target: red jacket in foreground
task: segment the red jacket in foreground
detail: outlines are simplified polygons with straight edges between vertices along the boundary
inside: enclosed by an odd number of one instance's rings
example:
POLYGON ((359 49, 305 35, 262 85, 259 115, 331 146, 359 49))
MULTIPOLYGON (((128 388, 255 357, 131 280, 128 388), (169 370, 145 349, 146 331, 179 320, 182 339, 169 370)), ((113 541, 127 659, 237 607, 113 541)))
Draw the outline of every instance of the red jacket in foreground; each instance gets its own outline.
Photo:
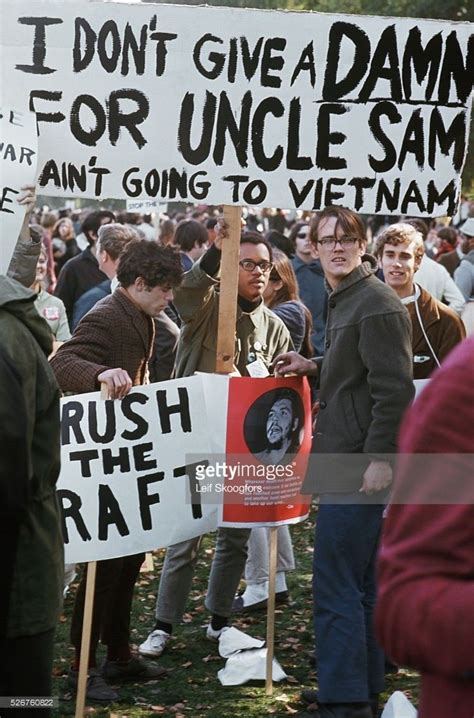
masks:
POLYGON ((460 344, 450 355, 406 416, 402 426, 400 442, 401 457, 392 500, 385 523, 379 567, 379 594, 376 616, 378 635, 387 654, 399 664, 415 667, 422 673, 422 691, 419 718, 474 718, 474 466, 474 337, 460 344))

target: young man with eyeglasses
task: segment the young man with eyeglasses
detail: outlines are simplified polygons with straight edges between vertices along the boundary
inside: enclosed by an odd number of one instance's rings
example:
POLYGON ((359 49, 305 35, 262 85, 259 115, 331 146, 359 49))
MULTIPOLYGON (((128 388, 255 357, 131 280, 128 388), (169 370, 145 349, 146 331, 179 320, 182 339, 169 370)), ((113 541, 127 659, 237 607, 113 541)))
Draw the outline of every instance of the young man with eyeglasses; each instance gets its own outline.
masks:
MULTIPOLYGON (((238 287, 238 300, 234 368, 243 376, 252 375, 251 365, 257 363, 269 369, 277 355, 293 347, 288 331, 282 321, 264 305, 263 296, 272 268, 272 248, 259 233, 246 232, 241 236, 238 287)), ((219 225, 215 241, 203 256, 184 277, 183 282, 175 294, 175 304, 183 322, 177 352, 176 377, 190 376, 196 371, 210 373, 215 372, 219 305, 219 274, 222 242, 227 230, 219 225)), ((181 621, 189 595, 202 536, 168 547, 161 575, 156 607, 156 625, 138 651, 144 656, 157 657, 162 654, 172 634, 173 626, 181 621)), ((207 630, 207 638, 217 640, 227 625, 232 609, 233 600, 245 566, 250 529, 223 528, 218 530, 215 556, 212 565, 205 605, 213 616, 207 630)))
POLYGON ((313 464, 303 487, 303 493, 317 493, 321 497, 316 526, 313 572, 314 617, 319 691, 303 691, 303 701, 319 704, 316 718, 373 718, 377 716, 377 701, 384 684, 384 657, 375 640, 371 621, 375 602, 375 562, 385 500, 392 480, 391 459, 395 453, 398 427, 403 413, 413 396, 410 320, 407 312, 393 291, 374 276, 377 266, 376 259, 365 254, 366 242, 364 227, 358 215, 342 207, 327 207, 311 221, 311 238, 324 270, 329 298, 324 358, 306 359, 293 352, 277 357, 276 364, 278 374, 305 374, 316 377, 320 392, 320 409, 315 430, 313 464))

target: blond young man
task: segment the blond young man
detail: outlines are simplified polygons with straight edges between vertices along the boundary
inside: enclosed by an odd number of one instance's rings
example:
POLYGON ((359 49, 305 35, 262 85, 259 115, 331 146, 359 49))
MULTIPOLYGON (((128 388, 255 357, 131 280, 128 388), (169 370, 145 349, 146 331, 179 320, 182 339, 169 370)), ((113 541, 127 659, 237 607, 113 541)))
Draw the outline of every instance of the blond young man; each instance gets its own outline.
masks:
POLYGON ((385 281, 396 293, 408 310, 412 324, 413 373, 415 379, 426 379, 451 351, 465 336, 465 329, 462 321, 454 311, 434 298, 430 293, 415 283, 416 274, 424 254, 424 245, 421 233, 412 225, 405 223, 397 223, 386 228, 377 238, 375 252, 384 275, 385 281))

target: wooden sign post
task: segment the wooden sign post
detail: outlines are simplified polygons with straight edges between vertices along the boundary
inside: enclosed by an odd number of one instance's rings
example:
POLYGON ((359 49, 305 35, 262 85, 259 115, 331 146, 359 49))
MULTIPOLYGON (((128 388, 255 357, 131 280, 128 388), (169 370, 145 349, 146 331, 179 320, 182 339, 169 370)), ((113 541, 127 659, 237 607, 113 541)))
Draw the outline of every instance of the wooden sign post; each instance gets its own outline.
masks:
POLYGON ((217 337, 216 372, 222 374, 230 374, 234 368, 235 340, 237 308, 238 280, 238 266, 240 247, 241 225, 241 207, 224 206, 224 219, 229 228, 229 237, 223 242, 222 251, 218 328, 217 337))
MULTIPOLYGON (((89 664, 89 658, 94 600, 97 562, 93 561, 87 564, 87 573, 85 597, 82 632, 79 670, 76 703, 75 718, 83 718, 84 714, 89 664)), ((101 386, 101 399, 107 400, 109 395, 107 385, 103 383, 101 386)))
MULTIPOLYGON (((216 373, 228 374, 232 372, 234 368, 235 340, 238 287, 238 263, 240 247, 241 225, 241 207, 224 206, 224 219, 229 228, 229 238, 223 242, 222 251, 219 311, 217 340, 216 373)), ((270 531, 269 592, 267 615, 267 639, 266 676, 266 695, 272 695, 273 689, 272 673, 274 649, 275 605, 275 592, 277 553, 277 527, 272 527, 270 531)))
POLYGON ((270 527, 270 534, 269 559, 269 579, 268 590, 267 613, 267 628, 266 643, 267 647, 266 660, 266 695, 272 695, 273 691, 273 677, 272 673, 274 652, 275 607, 275 594, 277 559, 277 549, 278 527, 270 527))
POLYGON ((88 672, 93 609, 97 561, 87 563, 87 573, 85 599, 81 644, 80 660, 77 693, 75 718, 83 718, 84 714, 88 672))

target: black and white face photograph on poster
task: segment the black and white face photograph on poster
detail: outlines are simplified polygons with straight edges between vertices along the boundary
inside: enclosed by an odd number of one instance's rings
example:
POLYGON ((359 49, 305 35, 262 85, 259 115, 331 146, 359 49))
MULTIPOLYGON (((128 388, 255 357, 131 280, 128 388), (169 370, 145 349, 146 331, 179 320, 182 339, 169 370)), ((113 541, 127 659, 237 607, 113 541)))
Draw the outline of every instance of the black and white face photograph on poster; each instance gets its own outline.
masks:
POLYGON ((300 448, 304 426, 304 409, 302 400, 298 393, 290 388, 273 389, 259 397, 249 409, 244 420, 244 436, 250 452, 262 463, 274 465, 279 464, 285 464, 292 460, 300 448))

